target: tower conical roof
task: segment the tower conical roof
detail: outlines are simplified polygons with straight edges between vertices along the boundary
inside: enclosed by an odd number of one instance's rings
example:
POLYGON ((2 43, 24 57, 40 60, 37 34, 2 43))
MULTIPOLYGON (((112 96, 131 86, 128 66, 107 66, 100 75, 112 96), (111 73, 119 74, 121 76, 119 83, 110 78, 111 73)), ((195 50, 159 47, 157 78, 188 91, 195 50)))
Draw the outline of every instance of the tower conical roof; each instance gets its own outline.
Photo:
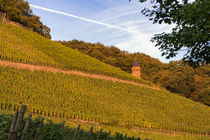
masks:
POLYGON ((135 61, 133 65, 133 67, 134 67, 138 66, 139 68, 139 65, 137 61, 135 61))

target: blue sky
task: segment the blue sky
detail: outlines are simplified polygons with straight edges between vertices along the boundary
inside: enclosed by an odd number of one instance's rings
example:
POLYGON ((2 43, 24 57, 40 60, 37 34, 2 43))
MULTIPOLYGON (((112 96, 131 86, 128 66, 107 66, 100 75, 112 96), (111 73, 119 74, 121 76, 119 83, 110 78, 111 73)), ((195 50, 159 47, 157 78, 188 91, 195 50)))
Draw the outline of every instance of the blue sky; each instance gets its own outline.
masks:
MULTIPOLYGON (((134 0, 131 2, 127 2, 130 0, 27 0, 31 6, 33 13, 41 17, 41 21, 45 24, 51 28, 51 34, 53 40, 69 40, 76 39, 94 43, 96 42, 100 42, 106 45, 110 46, 112 45, 129 52, 139 52, 144 53, 152 57, 157 58, 163 62, 169 62, 163 57, 161 57, 161 53, 156 46, 154 48, 154 44, 150 42, 151 37, 155 34, 165 32, 170 32, 172 27, 168 25, 151 24, 153 23, 147 19, 148 18, 141 15, 140 12, 146 5, 140 4, 138 0, 134 0)), ((182 57, 178 56, 172 60, 180 59, 182 57)))

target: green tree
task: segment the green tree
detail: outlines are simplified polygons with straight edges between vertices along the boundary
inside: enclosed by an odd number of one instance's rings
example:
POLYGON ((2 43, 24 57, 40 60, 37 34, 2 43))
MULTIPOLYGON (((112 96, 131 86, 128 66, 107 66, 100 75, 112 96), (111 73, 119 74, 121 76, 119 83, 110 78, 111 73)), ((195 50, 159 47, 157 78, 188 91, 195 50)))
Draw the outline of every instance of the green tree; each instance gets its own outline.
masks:
POLYGON ((90 55, 90 56, 95 58, 101 61, 105 58, 104 57, 102 53, 96 49, 93 49, 90 55))
MULTIPOLYGON (((171 33, 166 33, 164 32, 160 34, 156 34, 151 40, 151 41, 156 43, 156 45, 162 52, 162 56, 164 56, 168 59, 176 56, 181 50, 186 52, 183 59, 192 63, 200 64, 203 62, 210 63, 210 48, 209 44, 210 36, 209 32, 210 22, 209 18, 210 16, 210 0, 194 0, 196 1, 191 3, 187 0, 150 0, 151 8, 144 8, 141 13, 146 16, 155 23, 175 24, 176 26, 173 28, 171 33)), ((140 0, 143 3, 149 0, 140 0)))
POLYGON ((40 21, 40 17, 37 16, 33 14, 31 9, 30 8, 29 3, 23 0, 0 0, 0 12, 3 12, 7 14, 7 19, 13 21, 20 23, 20 24, 29 28, 33 30, 33 31, 38 33, 48 38, 51 38, 50 32, 50 28, 45 25, 40 21))

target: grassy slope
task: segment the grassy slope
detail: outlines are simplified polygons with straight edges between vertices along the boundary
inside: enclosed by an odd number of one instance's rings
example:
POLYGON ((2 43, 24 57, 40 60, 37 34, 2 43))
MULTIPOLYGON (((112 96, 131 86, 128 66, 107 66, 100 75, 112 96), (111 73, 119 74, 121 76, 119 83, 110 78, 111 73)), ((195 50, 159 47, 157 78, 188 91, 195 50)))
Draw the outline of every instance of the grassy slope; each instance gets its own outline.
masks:
POLYGON ((70 69, 77 70, 85 72, 90 73, 105 75, 139 82, 152 85, 152 83, 140 79, 132 76, 129 74, 119 69, 106 64, 99 61, 93 58, 76 51, 70 48, 65 47, 60 44, 45 38, 33 32, 7 24, 0 24, 0 59, 5 59, 24 63, 28 63, 38 65, 44 65, 56 67, 60 67, 64 69, 70 69))
POLYGON ((55 74, 48 72, 39 71, 31 72, 27 70, 17 70, 12 68, 0 67, 0 96, 1 108, 5 108, 5 104, 10 105, 10 109, 15 108, 21 104, 26 104, 28 107, 28 111, 52 117, 53 116, 68 119, 79 119, 99 122, 103 125, 119 127, 129 129, 138 129, 142 127, 150 129, 169 130, 196 133, 209 133, 210 127, 210 111, 209 107, 203 105, 184 98, 183 97, 166 92, 121 83, 101 80, 84 77, 73 75, 55 74))

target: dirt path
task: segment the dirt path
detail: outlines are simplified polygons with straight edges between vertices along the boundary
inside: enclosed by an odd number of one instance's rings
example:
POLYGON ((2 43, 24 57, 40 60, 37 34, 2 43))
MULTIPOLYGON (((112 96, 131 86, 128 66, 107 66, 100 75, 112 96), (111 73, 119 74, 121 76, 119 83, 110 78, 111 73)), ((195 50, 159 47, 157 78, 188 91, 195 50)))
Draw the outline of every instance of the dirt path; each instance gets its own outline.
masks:
POLYGON ((107 80, 115 82, 119 82, 129 84, 138 85, 136 86, 146 87, 158 90, 160 90, 160 88, 156 87, 151 87, 147 85, 146 85, 131 81, 123 80, 116 78, 105 76, 101 75, 89 74, 79 71, 73 71, 75 70, 69 71, 63 70, 56 68, 52 67, 40 66, 32 65, 28 64, 18 63, 7 61, 0 60, 0 65, 3 66, 11 67, 19 69, 27 69, 31 71, 37 70, 44 71, 52 72, 56 73, 57 72, 67 74, 71 74, 78 75, 86 77, 91 77, 91 78, 107 80))

